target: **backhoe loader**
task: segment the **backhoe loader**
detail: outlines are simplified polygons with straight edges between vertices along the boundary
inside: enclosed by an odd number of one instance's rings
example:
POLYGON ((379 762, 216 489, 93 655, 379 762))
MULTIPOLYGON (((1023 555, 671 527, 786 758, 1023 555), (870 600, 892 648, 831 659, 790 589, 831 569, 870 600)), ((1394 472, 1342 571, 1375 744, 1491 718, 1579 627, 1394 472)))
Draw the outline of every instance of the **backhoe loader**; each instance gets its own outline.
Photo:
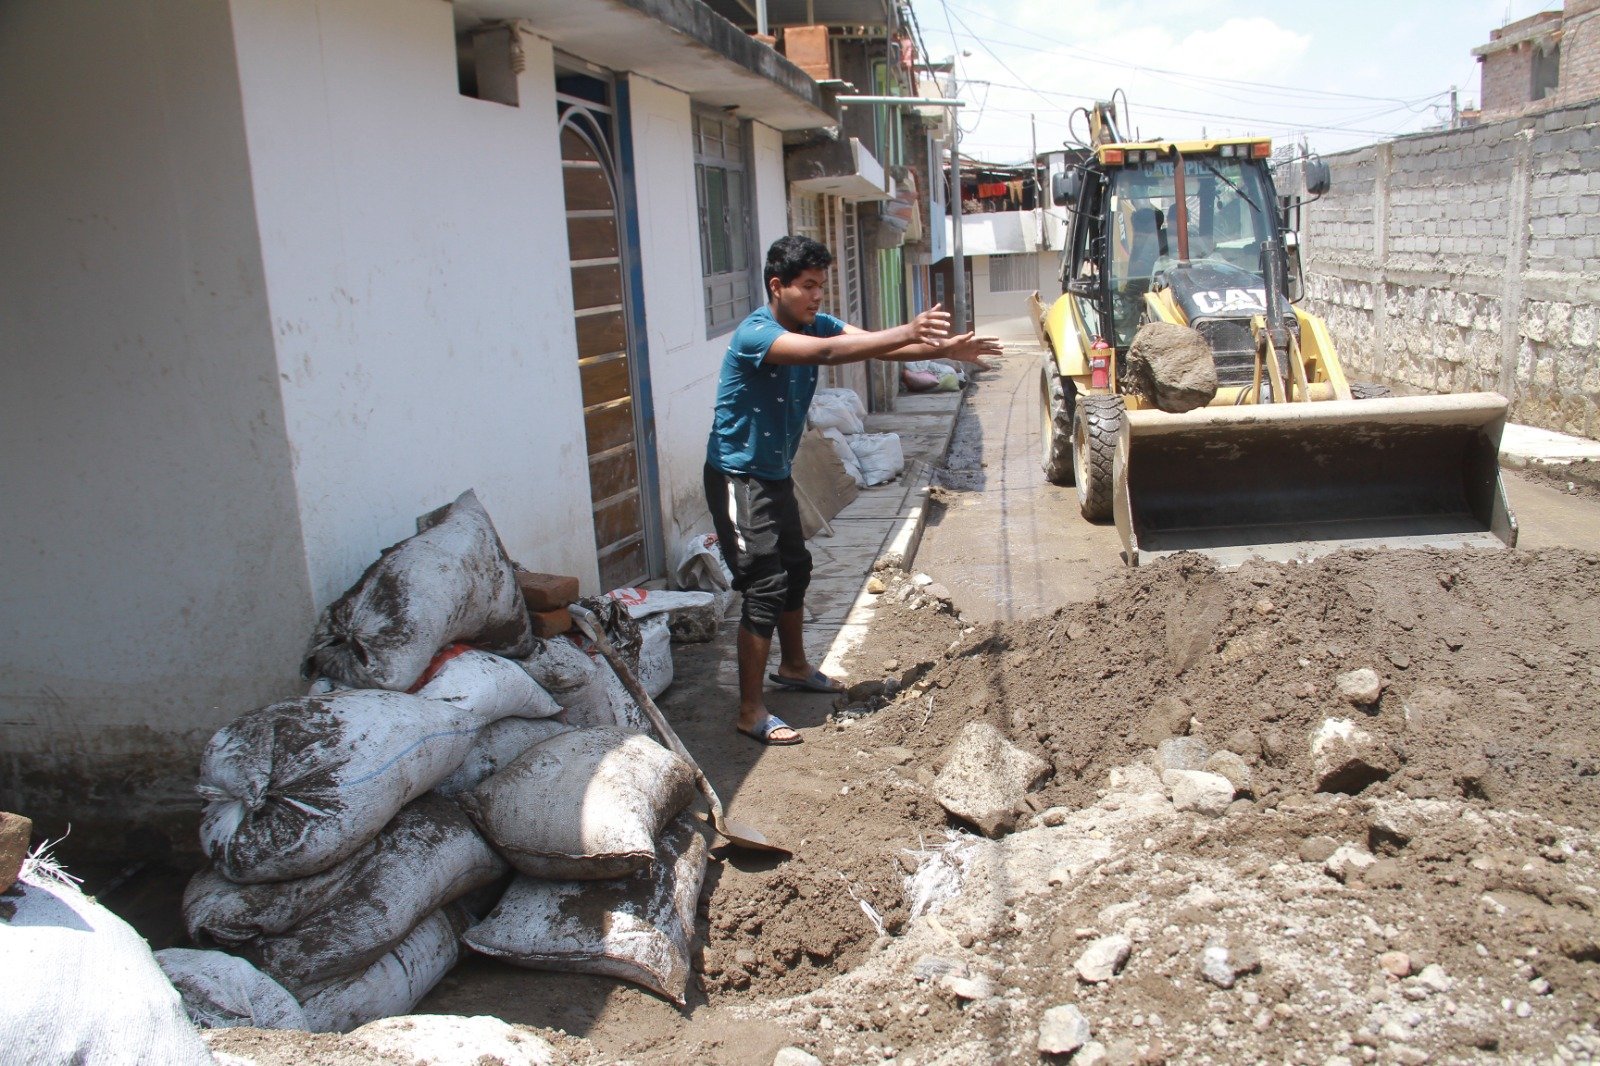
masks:
MULTIPOLYGON (((1254 137, 1195 141, 1125 140, 1110 103, 1090 109, 1090 141, 1080 160, 1052 179, 1053 200, 1071 209, 1071 236, 1062 258, 1063 294, 1041 316, 1046 348, 1040 388, 1044 472, 1056 484, 1075 484, 1081 511, 1091 521, 1115 520, 1129 565, 1182 550, 1201 551, 1230 566, 1252 557, 1285 560, 1356 546, 1514 546, 1518 530, 1499 479, 1498 450, 1508 402, 1496 393, 1394 398, 1385 387, 1348 381, 1323 320, 1294 306, 1302 294, 1298 245, 1272 180, 1270 141, 1254 137), (1159 410, 1123 380, 1128 349, 1140 325, 1158 320, 1196 329, 1212 350, 1219 387, 1210 405, 1178 415, 1159 410)), ((1306 160, 1306 191, 1318 196, 1329 186, 1326 163, 1306 160)))

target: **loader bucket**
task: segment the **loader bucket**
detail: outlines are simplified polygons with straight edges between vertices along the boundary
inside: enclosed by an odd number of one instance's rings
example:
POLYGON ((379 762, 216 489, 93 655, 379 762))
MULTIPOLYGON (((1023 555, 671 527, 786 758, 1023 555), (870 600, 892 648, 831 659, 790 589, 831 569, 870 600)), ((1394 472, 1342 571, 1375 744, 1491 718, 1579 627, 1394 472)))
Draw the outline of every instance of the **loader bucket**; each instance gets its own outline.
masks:
POLYGON ((1130 565, 1183 550, 1203 552, 1227 567, 1254 558, 1283 561, 1354 547, 1514 546, 1518 532, 1499 477, 1498 452, 1508 403, 1503 396, 1484 394, 1270 404, 1198 409, 1184 414, 1132 410, 1125 419, 1114 462, 1114 518, 1130 565))

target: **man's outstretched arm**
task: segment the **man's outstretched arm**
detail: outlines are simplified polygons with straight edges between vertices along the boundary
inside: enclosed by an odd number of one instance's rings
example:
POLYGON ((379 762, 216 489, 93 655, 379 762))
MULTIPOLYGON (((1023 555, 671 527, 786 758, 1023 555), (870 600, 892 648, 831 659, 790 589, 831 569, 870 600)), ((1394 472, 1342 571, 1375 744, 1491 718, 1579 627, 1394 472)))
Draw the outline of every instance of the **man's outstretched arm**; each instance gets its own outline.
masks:
POLYGON ((1000 342, 994 338, 976 338, 971 333, 955 338, 949 338, 950 315, 938 304, 903 325, 877 331, 866 331, 846 324, 843 335, 825 338, 796 333, 786 333, 774 340, 764 359, 776 365, 840 365, 874 358, 907 361, 934 357, 947 358, 962 362, 979 363, 985 354, 1000 354, 1000 342))

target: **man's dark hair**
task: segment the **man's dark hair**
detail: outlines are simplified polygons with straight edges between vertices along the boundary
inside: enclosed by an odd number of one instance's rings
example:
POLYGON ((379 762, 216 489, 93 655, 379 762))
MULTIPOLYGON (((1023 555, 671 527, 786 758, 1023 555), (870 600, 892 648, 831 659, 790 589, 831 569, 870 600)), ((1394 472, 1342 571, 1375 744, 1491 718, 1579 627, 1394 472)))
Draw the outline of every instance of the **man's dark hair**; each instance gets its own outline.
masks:
POLYGON ((826 246, 811 238, 796 236, 785 236, 774 242, 768 250, 764 274, 764 284, 770 292, 770 281, 776 277, 785 286, 791 283, 804 271, 810 269, 827 269, 833 262, 833 256, 826 246))

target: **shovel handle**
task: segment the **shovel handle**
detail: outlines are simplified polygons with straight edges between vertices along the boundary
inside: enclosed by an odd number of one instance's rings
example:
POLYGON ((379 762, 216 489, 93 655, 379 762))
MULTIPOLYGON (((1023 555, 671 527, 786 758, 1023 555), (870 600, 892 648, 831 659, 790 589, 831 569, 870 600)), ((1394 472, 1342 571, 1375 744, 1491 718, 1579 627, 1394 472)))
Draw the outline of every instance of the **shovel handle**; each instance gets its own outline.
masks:
POLYGON ((652 699, 606 635, 597 616, 586 608, 574 604, 569 607, 569 611, 578 627, 599 649, 617 676, 650 720, 658 734, 668 747, 687 762, 694 772, 697 785, 710 804, 713 826, 726 837, 723 806, 713 787, 696 761, 682 743, 652 699))

